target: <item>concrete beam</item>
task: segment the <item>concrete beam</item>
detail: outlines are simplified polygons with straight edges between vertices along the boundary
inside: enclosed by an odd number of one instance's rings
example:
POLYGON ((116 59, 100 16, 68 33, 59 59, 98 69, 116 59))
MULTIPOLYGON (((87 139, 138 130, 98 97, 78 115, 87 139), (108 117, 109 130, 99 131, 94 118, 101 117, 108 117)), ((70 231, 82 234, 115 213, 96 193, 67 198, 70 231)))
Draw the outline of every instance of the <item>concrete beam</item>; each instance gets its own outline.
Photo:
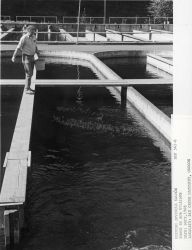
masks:
MULTIPOLYGON (((38 86, 75 86, 73 85, 80 86, 124 86, 143 85, 160 85, 158 84, 165 85, 172 85, 173 81, 171 77, 169 78, 161 79, 135 79, 115 80, 78 80, 80 79, 74 80, 55 80, 57 79, 51 80, 35 80, 35 85, 38 86)), ((1 85, 11 85, 9 86, 16 85, 24 85, 26 81, 22 80, 1 80, 1 85)))

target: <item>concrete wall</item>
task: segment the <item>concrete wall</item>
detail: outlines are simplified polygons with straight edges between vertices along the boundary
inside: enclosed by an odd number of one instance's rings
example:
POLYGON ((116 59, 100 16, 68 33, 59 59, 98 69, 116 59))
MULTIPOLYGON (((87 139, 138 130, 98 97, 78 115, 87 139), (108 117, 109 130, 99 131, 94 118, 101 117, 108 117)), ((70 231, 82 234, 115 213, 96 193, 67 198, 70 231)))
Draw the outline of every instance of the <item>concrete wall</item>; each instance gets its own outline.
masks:
MULTIPOLYGON (((62 34, 59 36, 63 37, 64 40, 71 42, 77 42, 77 37, 74 37, 65 30, 63 29, 59 29, 62 34)), ((87 41, 86 37, 79 36, 78 39, 78 41, 87 41)))
POLYGON ((133 36, 132 34, 128 34, 122 33, 121 32, 108 29, 106 29, 106 37, 110 39, 112 41, 126 41, 133 42, 146 41, 150 41, 148 40, 137 37, 133 36))
POLYGON ((86 30, 86 35, 85 36, 87 40, 92 41, 107 41, 108 40, 107 37, 103 36, 89 30, 86 30))
POLYGON ((152 125, 162 134, 163 134, 166 139, 170 142, 171 142, 171 119, 160 110, 143 96, 137 91, 132 87, 129 87, 127 91, 127 97, 130 102, 134 105, 147 120, 149 120, 152 125))
POLYGON ((173 34, 166 32, 158 31, 153 30, 150 35, 149 32, 146 32, 138 30, 133 30, 133 35, 134 37, 142 39, 146 41, 161 42, 172 42, 173 40, 173 34))
MULTIPOLYGON (((146 58, 146 53, 148 52, 141 50, 127 50, 123 51, 125 50, 120 51, 122 50, 119 50, 115 51, 107 51, 99 52, 95 52, 94 55, 99 58, 109 58, 113 57, 112 58, 116 57, 120 58, 118 57, 137 57, 137 58, 139 57, 143 59, 144 58, 146 58)), ((145 62, 146 64, 146 61, 145 62)))
POLYGON ((152 41, 168 41, 173 42, 173 33, 168 31, 164 31, 155 29, 152 29, 152 38, 151 36, 152 41))
POLYGON ((171 62, 171 61, 156 55, 154 55, 148 54, 147 57, 147 64, 149 64, 162 70, 172 75, 173 73, 173 62, 171 62))
POLYGON ((59 36, 63 37, 64 40, 72 42, 76 42, 76 38, 70 35, 67 31, 63 29, 59 29, 62 34, 59 36))
POLYGON ((133 36, 137 38, 142 39, 144 41, 149 41, 149 32, 146 32, 138 30, 133 30, 133 36))
POLYGON ((106 36, 109 40, 114 41, 123 41, 123 40, 122 36, 119 32, 108 29, 106 29, 106 36))

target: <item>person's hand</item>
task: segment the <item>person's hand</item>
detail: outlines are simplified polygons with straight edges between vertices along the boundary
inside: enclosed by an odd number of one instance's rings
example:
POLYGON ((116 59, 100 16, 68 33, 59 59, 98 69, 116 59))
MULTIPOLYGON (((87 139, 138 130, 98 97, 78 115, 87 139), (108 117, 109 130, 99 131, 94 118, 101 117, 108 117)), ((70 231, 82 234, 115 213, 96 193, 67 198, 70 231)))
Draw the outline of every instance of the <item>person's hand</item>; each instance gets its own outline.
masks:
POLYGON ((13 56, 11 60, 14 64, 15 61, 15 57, 13 56))

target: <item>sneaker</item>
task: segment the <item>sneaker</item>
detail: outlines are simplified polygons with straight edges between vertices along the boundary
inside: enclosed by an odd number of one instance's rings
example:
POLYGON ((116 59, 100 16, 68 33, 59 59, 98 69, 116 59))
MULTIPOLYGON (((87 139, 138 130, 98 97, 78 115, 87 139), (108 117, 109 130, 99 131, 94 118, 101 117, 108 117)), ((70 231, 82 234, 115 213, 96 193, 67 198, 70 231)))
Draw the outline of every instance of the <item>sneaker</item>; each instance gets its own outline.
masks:
POLYGON ((29 90, 33 92, 35 92, 35 90, 30 88, 27 90, 29 90))
POLYGON ((34 94, 34 91, 31 91, 30 89, 25 92, 27 94, 32 94, 30 95, 34 94))

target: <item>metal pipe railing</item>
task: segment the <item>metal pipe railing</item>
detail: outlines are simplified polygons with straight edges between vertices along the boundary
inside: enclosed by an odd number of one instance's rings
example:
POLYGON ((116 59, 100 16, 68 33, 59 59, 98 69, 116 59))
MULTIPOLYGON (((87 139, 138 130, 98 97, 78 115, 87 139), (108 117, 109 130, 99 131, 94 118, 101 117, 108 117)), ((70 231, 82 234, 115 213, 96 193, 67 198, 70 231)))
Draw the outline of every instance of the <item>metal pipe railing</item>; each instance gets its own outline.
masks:
MULTIPOLYGON (((152 24, 152 23, 156 24, 161 23, 161 24, 168 23, 173 23, 173 17, 158 17, 144 16, 146 17, 141 16, 129 17, 131 16, 117 17, 111 17, 111 15, 108 19, 108 23, 111 24, 117 23, 118 24, 152 24)), ((43 23, 47 22, 50 23, 51 19, 53 23, 58 23, 62 20, 63 23, 77 23, 79 17, 75 16, 64 16, 60 17, 54 16, 16 16, 15 19, 17 21, 27 21, 31 22, 34 21, 38 23, 45 22, 43 23)), ((103 24, 107 23, 106 17, 90 16, 80 16, 80 23, 84 23, 89 24, 93 23, 96 24, 103 24)), ((11 20, 11 16, 6 16, 2 15, 0 20, 11 20)))
POLYGON ((0 16, 0 20, 11 20, 11 16, 1 15, 0 16))
POLYGON ((57 23, 57 16, 16 16, 16 23, 20 18, 20 22, 22 18, 23 21, 26 21, 26 17, 30 22, 34 22, 33 21, 35 18, 37 22, 37 19, 40 19, 40 22, 42 22, 42 19, 45 24, 46 20, 51 19, 56 21, 53 23, 57 23))
MULTIPOLYGON (((147 24, 124 24, 126 23, 120 24, 116 24, 118 23, 112 24, 103 24, 97 23, 99 24, 91 23, 81 23, 81 22, 79 23, 85 26, 89 26, 96 27, 96 28, 100 26, 103 27, 107 26, 120 27, 135 27, 133 26, 142 27, 156 26, 169 27, 169 26, 171 27, 174 25, 172 24, 167 24, 161 23, 153 24, 155 23, 147 24)), ((77 25, 77 22, 73 23, 63 23, 65 22, 59 23, 50 22, 48 23, 45 22, 39 23, 27 21, 18 21, 14 22, 9 20, 8 21, 4 21, 2 19, 0 23, 3 25, 13 25, 11 26, 18 25, 22 25, 26 24, 27 25, 34 24, 36 26, 41 25, 45 25, 45 26, 49 25, 53 25, 57 27, 64 25, 73 26, 77 25)))
MULTIPOLYGON (((67 33, 68 34, 75 39, 76 39, 76 43, 78 43, 79 35, 83 35, 80 37, 86 39, 86 34, 92 35, 93 39, 93 41, 88 40, 87 42, 96 42, 96 35, 98 35, 104 38, 106 38, 106 42, 110 43, 113 42, 131 42, 129 41, 125 41, 126 37, 134 39, 136 41, 152 41, 153 35, 158 34, 164 34, 173 35, 173 33, 171 32, 162 32, 158 30, 140 31, 123 32, 119 31, 111 30, 107 30, 103 32, 85 31, 81 31, 77 30, 77 31, 66 32, 59 31, 61 32, 55 31, 44 31, 39 31, 38 29, 38 36, 39 38, 41 34, 45 36, 38 41, 36 42, 49 42, 49 43, 57 41, 62 43, 65 42, 69 42, 65 40, 60 41, 62 34, 64 38, 65 37, 67 33), (114 35, 119 37, 116 39, 121 39, 119 40, 114 40, 112 37, 110 41, 110 38, 107 39, 107 35, 114 35), (50 37, 51 35, 55 35, 55 40, 51 42, 50 37), (136 35, 147 35, 145 38, 133 36, 136 35)), ((16 40, 10 40, 5 42, 14 42, 18 41, 23 33, 23 31, 11 31, 13 32, 9 32, 9 36, 12 34, 18 34, 18 36, 16 40)), ((0 33, 7 33, 7 31, 3 31, 0 33)), ((83 41, 86 42, 86 41, 87 40, 83 41)))

